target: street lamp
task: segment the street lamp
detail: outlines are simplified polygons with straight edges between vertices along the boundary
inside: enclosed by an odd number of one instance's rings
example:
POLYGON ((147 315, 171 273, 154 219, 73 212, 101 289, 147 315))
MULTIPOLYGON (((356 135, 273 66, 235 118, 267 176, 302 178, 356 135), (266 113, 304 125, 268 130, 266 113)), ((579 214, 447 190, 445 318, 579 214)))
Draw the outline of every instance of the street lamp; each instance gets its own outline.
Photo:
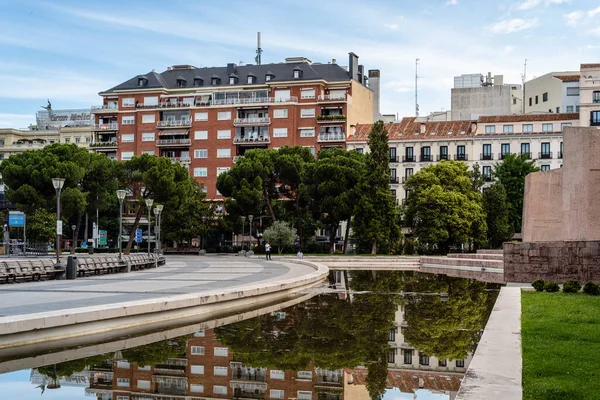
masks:
POLYGON ((119 243, 119 259, 121 262, 122 256, 122 226, 123 204, 123 200, 125 199, 126 195, 126 190, 117 190, 117 195, 119 202, 120 217, 119 220, 119 239, 118 237, 119 243))
POLYGON ((207 218, 209 218, 205 215, 202 216, 203 225, 203 229, 201 241, 201 249, 204 250, 205 242, 205 235, 207 235, 207 231, 208 231, 206 224, 207 218))
POLYGON ((76 245, 76 239, 75 235, 76 225, 71 225, 73 237, 73 240, 71 248, 73 253, 74 253, 77 246, 76 245))
POLYGON ((244 249, 244 242, 245 226, 246 216, 242 216, 241 218, 242 222, 242 252, 244 249))
POLYGON ((156 243, 155 247, 155 251, 158 253, 159 248, 158 243, 158 217, 159 213, 158 209, 158 205, 154 207, 153 212, 155 216, 155 225, 154 230, 156 243))
POLYGON ((61 191, 63 187, 65 180, 64 178, 52 178, 52 184, 56 191, 57 199, 57 224, 56 247, 56 252, 57 260, 55 266, 56 269, 62 268, 60 261, 60 249, 61 245, 60 244, 62 233, 62 222, 60 218, 60 199, 61 191))
POLYGON ((249 215, 248 217, 249 221, 249 231, 250 239, 249 250, 252 250, 251 246, 252 244, 252 222, 254 217, 253 215, 249 215))
POLYGON ((159 204, 161 205, 157 205, 158 213, 158 249, 159 249, 158 253, 161 254, 162 249, 162 245, 161 243, 162 239, 161 226, 162 219, 161 216, 164 206, 165 205, 159 204))
POLYGON ((148 209, 148 257, 150 254, 151 246, 151 242, 150 238, 151 234, 151 211, 154 200, 150 198, 146 198, 148 199, 145 199, 145 203, 148 209))

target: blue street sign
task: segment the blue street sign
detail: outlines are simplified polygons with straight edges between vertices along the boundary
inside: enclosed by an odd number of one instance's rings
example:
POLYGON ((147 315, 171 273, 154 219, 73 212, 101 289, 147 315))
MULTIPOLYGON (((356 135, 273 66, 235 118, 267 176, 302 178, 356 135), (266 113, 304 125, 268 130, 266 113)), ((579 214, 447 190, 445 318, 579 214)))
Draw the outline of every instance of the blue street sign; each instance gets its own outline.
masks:
POLYGON ((137 228, 136 231, 136 236, 135 240, 137 243, 141 243, 142 241, 142 230, 141 228, 137 228))
POLYGON ((14 214, 10 213, 9 216, 9 226, 12 227, 24 227, 25 223, 25 215, 22 213, 18 214, 14 214))

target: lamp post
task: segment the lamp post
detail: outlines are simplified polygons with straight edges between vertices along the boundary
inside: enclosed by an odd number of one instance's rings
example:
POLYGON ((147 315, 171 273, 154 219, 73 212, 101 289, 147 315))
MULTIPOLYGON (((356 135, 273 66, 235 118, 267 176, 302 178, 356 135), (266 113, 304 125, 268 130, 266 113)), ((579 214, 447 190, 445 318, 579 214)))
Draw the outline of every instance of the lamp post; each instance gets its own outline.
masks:
POLYGON ((252 250, 251 246, 252 244, 252 222, 254 217, 253 215, 249 215, 248 217, 249 221, 249 233, 250 237, 249 250, 252 250))
POLYGON ((156 242, 155 249, 156 252, 158 253, 159 248, 158 243, 158 228, 157 230, 158 224, 158 217, 159 213, 158 209, 158 205, 154 207, 153 212, 155 216, 155 226, 154 230, 156 242))
POLYGON ((60 253, 62 230, 62 222, 60 218, 60 199, 61 191, 63 187, 65 180, 64 178, 52 178, 52 184, 56 191, 57 199, 57 224, 56 247, 56 254, 57 260, 55 266, 56 269, 62 268, 60 261, 60 253))
POLYGON ((241 218, 242 222, 242 252, 244 249, 244 242, 245 226, 246 216, 242 216, 241 218))
POLYGON ((119 218, 119 239, 118 237, 119 245, 119 260, 123 259, 122 258, 122 225, 123 203, 124 198, 125 200, 126 194, 126 190, 117 190, 117 195, 119 202, 120 217, 119 218))
POLYGON ((77 246, 76 245, 76 239, 75 235, 76 225, 71 225, 72 230, 73 240, 71 248, 73 253, 74 253, 77 246))
POLYGON ((162 220, 161 216, 164 206, 165 205, 159 204, 161 205, 157 205, 158 213, 158 234, 157 232, 158 238, 158 253, 161 254, 162 250, 162 245, 161 240, 162 242, 161 224, 162 220))
POLYGON ((148 211, 148 256, 150 255, 151 247, 151 242, 150 238, 151 234, 151 213, 152 207, 154 200, 150 198, 145 199, 145 201, 148 211))
POLYGON ((201 241, 201 249, 204 250, 205 242, 205 235, 207 235, 207 225, 206 227, 207 216, 205 215, 202 216, 203 225, 203 229, 201 241))

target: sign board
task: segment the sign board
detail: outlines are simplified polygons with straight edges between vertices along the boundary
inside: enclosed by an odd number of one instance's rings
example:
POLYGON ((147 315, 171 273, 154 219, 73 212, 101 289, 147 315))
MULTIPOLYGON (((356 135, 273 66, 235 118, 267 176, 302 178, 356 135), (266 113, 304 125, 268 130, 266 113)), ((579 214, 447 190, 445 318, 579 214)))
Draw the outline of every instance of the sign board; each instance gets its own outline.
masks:
POLYGON ((99 230, 99 245, 107 246, 107 231, 105 230, 99 230))
POLYGON ((142 241, 142 230, 141 228, 137 228, 136 231, 135 241, 138 243, 141 243, 142 241))
POLYGON ((63 224, 62 220, 57 220, 57 235, 62 235, 63 233, 63 224))
POLYGON ((81 246, 83 249, 87 249, 88 247, 88 246, 87 242, 83 241, 81 245, 81 246))
POLYGON ((24 227, 25 225, 25 214, 21 212, 9 211, 9 216, 8 223, 10 227, 24 227))

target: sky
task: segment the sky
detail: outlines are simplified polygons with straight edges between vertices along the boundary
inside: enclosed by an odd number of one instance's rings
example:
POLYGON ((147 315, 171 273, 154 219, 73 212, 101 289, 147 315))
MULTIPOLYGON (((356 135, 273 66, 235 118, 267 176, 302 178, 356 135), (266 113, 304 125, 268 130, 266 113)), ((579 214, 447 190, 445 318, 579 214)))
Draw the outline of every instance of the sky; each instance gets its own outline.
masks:
POLYGON ((503 74, 505 83, 521 83, 526 58, 528 79, 553 71, 578 70, 581 63, 600 63, 600 0, 261 0, 195 1, 173 0, 98 0, 92 1, 0 0, 0 127, 23 128, 35 121, 34 115, 49 98, 54 109, 83 108, 102 103, 98 93, 140 74, 155 70, 162 73, 170 65, 223 66, 231 62, 254 63, 257 30, 262 32, 263 63, 283 62, 286 57, 304 56, 315 62, 326 62, 336 59, 339 65, 348 66, 348 52, 355 52, 366 69, 379 69, 381 73, 381 111, 411 117, 415 112, 415 59, 419 59, 419 103, 421 116, 450 107, 450 92, 454 76, 468 73, 503 74))

